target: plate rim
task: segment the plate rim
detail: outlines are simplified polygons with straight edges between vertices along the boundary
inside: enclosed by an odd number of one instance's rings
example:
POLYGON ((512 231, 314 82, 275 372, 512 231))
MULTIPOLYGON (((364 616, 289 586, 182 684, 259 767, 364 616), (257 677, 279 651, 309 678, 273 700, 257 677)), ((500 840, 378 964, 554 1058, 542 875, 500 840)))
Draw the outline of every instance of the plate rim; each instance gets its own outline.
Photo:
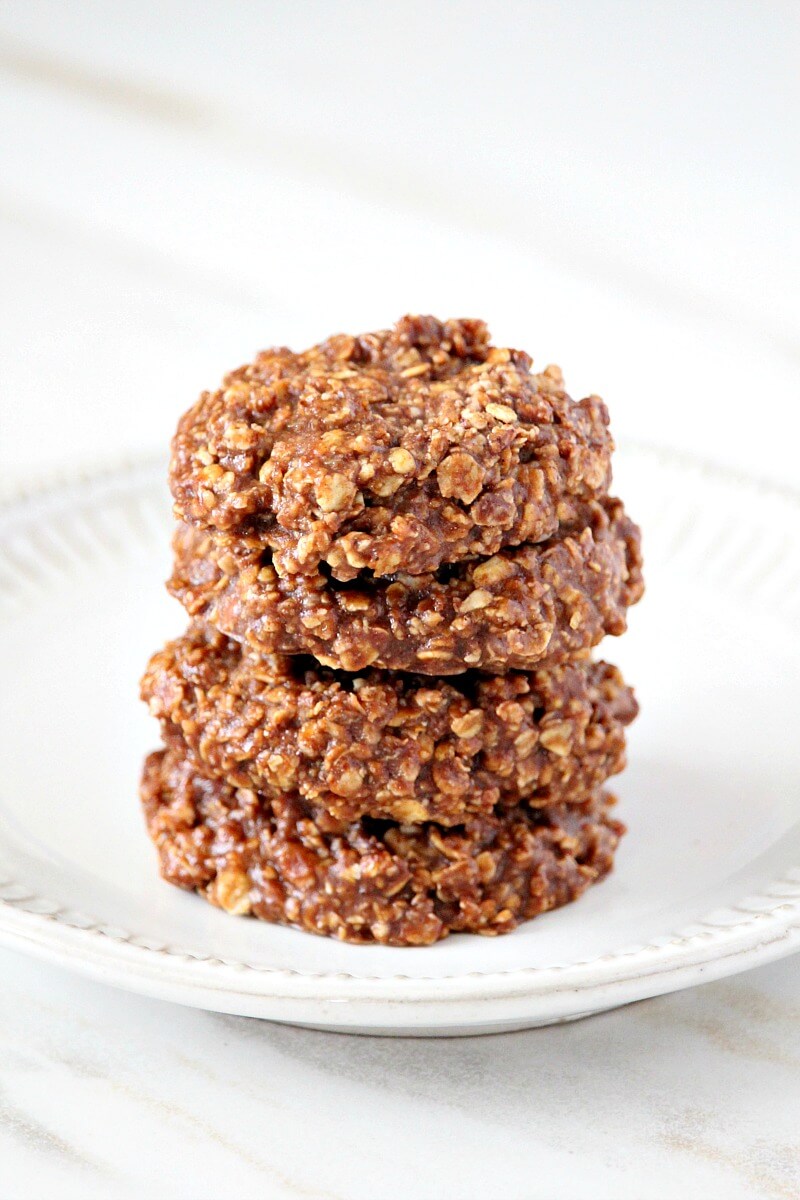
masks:
MULTIPOLYGON (((546 1005, 553 1017, 578 1013, 591 997, 590 1011, 682 988, 704 979, 718 978, 800 950, 800 863, 750 896, 693 922, 688 931, 575 962, 433 976, 396 974, 378 976, 340 971, 306 971, 203 956, 105 925, 39 895, 0 871, 0 943, 128 989, 204 1007, 281 1017, 267 1008, 280 1002, 344 1002, 347 1012, 336 1010, 342 1025, 358 1024, 358 1008, 399 1003, 409 1026, 429 1023, 440 1005, 439 1020, 448 1019, 454 1004, 470 1005, 490 1000, 546 1005), (412 1014, 406 1007, 411 1001, 430 1006, 421 1014, 412 1014)), ((164 455, 146 454, 72 472, 54 472, 34 485, 12 489, 0 498, 0 532, 15 527, 15 517, 30 520, 38 503, 59 498, 65 502, 89 488, 117 483, 130 487, 164 469, 164 455)), ((688 470, 718 484, 734 485, 800 510, 800 491, 679 451, 623 439, 622 450, 670 469, 688 470)))

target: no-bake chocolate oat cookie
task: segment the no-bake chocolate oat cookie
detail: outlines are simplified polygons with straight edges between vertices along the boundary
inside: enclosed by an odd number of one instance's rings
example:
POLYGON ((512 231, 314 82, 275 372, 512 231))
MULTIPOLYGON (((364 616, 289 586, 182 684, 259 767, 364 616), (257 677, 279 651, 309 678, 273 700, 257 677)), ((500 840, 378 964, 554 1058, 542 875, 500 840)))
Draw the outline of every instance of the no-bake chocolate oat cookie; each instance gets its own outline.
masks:
POLYGON ((256 544, 179 524, 174 541, 175 567, 169 588, 190 612, 261 652, 311 654, 321 663, 351 672, 370 666, 448 676, 474 667, 493 672, 531 668, 546 660, 553 663, 592 647, 608 634, 620 635, 626 627, 626 610, 643 592, 639 532, 618 501, 607 498, 582 505, 580 524, 546 542, 503 550, 489 559, 455 564, 433 575, 415 576, 400 572, 393 577, 339 585, 322 574, 282 577, 256 544))
POLYGON ((625 765, 625 728, 637 713, 636 701, 615 667, 590 661, 592 646, 625 630, 627 610, 643 593, 639 531, 610 493, 612 443, 604 403, 595 396, 576 402, 567 395, 558 367, 535 374, 526 353, 492 346, 482 321, 405 317, 391 330, 354 337, 339 335, 298 355, 286 349, 266 351, 201 398, 182 419, 173 443, 170 477, 177 519, 171 589, 193 618, 186 633, 152 657, 141 693, 160 722, 166 748, 148 757, 140 789, 149 832, 158 849, 163 877, 225 909, 348 941, 423 946, 459 930, 494 935, 575 898, 610 870, 621 833, 603 785, 625 765))
POLYGON ((180 887, 196 890, 229 913, 246 914, 348 941, 408 945, 430 944, 458 930, 491 935, 508 932, 523 920, 574 900, 611 869, 615 849, 624 828, 610 816, 610 799, 600 796, 583 807, 516 808, 473 819, 449 831, 433 825, 403 826, 366 819, 349 825, 312 818, 296 795, 265 801, 254 792, 203 778, 180 752, 152 753, 145 765, 141 793, 149 832, 158 850, 164 878, 180 887))
POLYGON ((574 521, 579 504, 608 492, 612 448, 606 408, 597 396, 575 402, 566 394, 558 367, 533 375, 527 354, 490 345, 487 327, 477 320, 439 321, 432 317, 405 317, 391 330, 355 336, 337 336, 300 354, 282 348, 263 352, 252 363, 228 375, 220 391, 205 393, 181 421, 173 443, 170 477, 178 517, 200 527, 256 537, 273 552, 274 565, 281 574, 316 573, 323 562, 334 579, 347 581, 366 571, 383 578, 399 571, 419 576, 468 558, 492 555, 504 547, 548 539, 563 524, 574 521))
POLYGON ((294 791, 313 813, 323 809, 342 821, 353 821, 365 815, 407 823, 436 821, 448 826, 501 805, 583 803, 625 765, 625 727, 636 716, 637 704, 617 669, 604 663, 573 662, 529 673, 513 672, 503 676, 463 675, 453 682, 370 670, 356 677, 334 672, 307 659, 254 655, 209 627, 198 624, 153 656, 142 681, 142 696, 161 723, 166 744, 187 751, 200 773, 273 797, 294 791))

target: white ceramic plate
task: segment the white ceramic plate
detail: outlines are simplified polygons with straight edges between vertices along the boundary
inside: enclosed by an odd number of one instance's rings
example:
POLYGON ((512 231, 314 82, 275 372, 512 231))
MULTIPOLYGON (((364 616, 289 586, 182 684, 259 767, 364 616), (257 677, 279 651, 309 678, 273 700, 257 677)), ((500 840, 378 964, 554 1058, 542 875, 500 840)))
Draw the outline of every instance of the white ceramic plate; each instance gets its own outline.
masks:
POLYGON ((158 740, 156 727, 137 700, 137 680, 150 652, 186 622, 160 585, 168 570, 170 509, 161 466, 149 463, 19 498, 0 513, 0 940, 109 983, 170 1000, 227 1012, 358 1032, 448 1034, 493 1031, 570 1019, 743 970, 800 948, 800 745, 797 696, 800 677, 800 497, 653 451, 629 449, 618 455, 616 486, 645 531, 648 594, 631 616, 631 632, 603 647, 637 688, 644 711, 630 738, 630 767, 619 783, 621 814, 630 825, 613 875, 576 904, 539 918, 502 939, 456 936, 430 948, 355 947, 225 914, 161 882, 138 810, 137 779, 142 757, 158 740))

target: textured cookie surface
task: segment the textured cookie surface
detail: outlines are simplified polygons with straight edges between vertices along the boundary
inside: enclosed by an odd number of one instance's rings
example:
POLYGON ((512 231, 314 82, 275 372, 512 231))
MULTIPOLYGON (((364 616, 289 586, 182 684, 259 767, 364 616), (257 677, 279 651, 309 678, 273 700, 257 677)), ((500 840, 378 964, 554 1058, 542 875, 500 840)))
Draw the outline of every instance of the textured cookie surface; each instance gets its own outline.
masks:
POLYGON ((332 671, 308 659, 255 655, 206 625, 198 624, 153 656, 142 681, 142 697, 160 720, 166 743, 185 747, 198 770, 238 787, 249 787, 270 797, 296 791, 311 807, 351 821, 366 815, 408 823, 435 821, 451 826, 471 815, 490 812, 496 805, 582 803, 625 765, 625 727, 636 716, 637 704, 617 669, 607 664, 576 661, 537 671, 488 676, 472 673, 447 680, 369 670, 355 677, 332 671))
POLYGON ((574 530, 563 530, 547 542, 503 550, 489 559, 460 563, 432 575, 416 576, 400 573, 391 578, 340 584, 323 575, 282 576, 255 542, 180 524, 174 538, 175 563, 170 589, 190 612, 262 653, 312 654, 322 664, 354 673, 370 666, 442 676, 477 668, 492 672, 532 668, 545 661, 556 662, 591 648, 605 636, 624 632, 627 608, 638 600, 643 590, 639 531, 617 500, 607 499, 584 504, 574 530))
POLYGON ((315 573, 323 563, 334 579, 347 581, 366 571, 381 578, 400 571, 419 576, 465 558, 491 556, 504 547, 544 540, 575 518, 577 505, 608 491, 612 447, 606 408, 597 396, 574 402, 567 394, 557 367, 534 375, 527 354, 490 345, 487 327, 480 321, 439 321, 432 317, 405 317, 392 329, 354 337, 339 335, 300 354, 283 349, 262 352, 252 363, 228 375, 221 390, 204 394, 181 420, 173 445, 170 478, 178 517, 201 527, 254 536, 270 549, 279 574, 315 573))
POLYGON ((348 941, 408 945, 431 944, 452 932, 467 931, 490 935, 509 932, 521 921, 574 900, 611 869, 622 827, 610 814, 610 800, 601 796, 581 807, 555 805, 542 810, 520 807, 471 820, 448 831, 435 825, 404 826, 366 819, 349 825, 312 818, 295 795, 267 802, 250 789, 236 789, 196 774, 187 757, 176 750, 152 754, 145 763, 141 794, 149 833, 158 850, 163 878, 181 887, 195 890, 229 913, 252 916, 348 941))

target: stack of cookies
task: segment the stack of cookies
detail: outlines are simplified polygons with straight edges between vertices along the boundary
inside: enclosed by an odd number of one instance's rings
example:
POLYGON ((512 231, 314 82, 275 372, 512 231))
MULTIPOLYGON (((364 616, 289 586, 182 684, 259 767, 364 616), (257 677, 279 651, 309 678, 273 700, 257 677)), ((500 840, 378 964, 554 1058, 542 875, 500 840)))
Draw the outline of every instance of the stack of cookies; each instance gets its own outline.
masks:
POLYGON ((625 728, 637 714, 635 699, 615 668, 590 656, 604 635, 624 632, 627 608, 643 593, 639 532, 609 491, 612 444, 606 408, 596 396, 573 402, 554 366, 536 375, 526 353, 492 346, 482 321, 405 317, 390 331, 333 338, 305 352, 267 350, 200 399, 181 421, 173 445, 171 483, 178 520, 171 590, 191 615, 188 631, 153 657, 142 682, 142 695, 161 722, 165 747, 147 759, 141 788, 146 818, 166 879, 226 909, 349 941, 421 946, 459 930, 495 935, 576 897, 608 872, 622 831, 604 784, 625 765, 625 728))

